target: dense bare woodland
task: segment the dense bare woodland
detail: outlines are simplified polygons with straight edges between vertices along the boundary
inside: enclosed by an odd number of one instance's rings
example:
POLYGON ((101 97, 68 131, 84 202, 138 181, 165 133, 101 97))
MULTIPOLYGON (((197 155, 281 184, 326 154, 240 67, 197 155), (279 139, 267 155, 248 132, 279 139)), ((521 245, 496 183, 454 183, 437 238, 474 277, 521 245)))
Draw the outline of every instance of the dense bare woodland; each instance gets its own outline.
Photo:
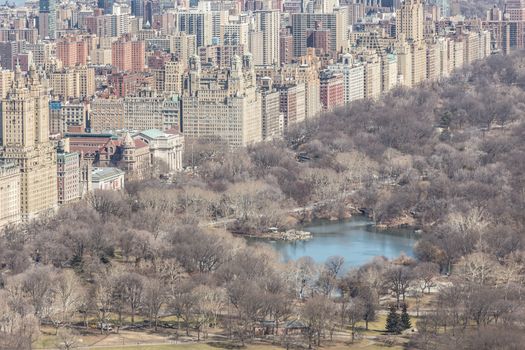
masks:
POLYGON ((285 140, 260 144, 248 149, 232 151, 201 141, 187 147, 187 162, 195 171, 181 174, 173 184, 155 180, 129 185, 126 193, 96 192, 87 201, 62 209, 56 217, 42 219, 26 226, 4 230, 0 243, 0 349, 29 349, 43 324, 55 327, 65 349, 82 328, 95 324, 105 333, 105 323, 129 327, 140 316, 154 332, 167 314, 179 317, 177 332, 205 337, 209 327, 219 326, 227 337, 240 344, 260 338, 289 347, 313 347, 329 341, 335 331, 345 330, 355 337, 358 322, 371 322, 390 305, 399 309, 407 300, 410 313, 419 316, 413 324, 417 329, 403 345, 412 349, 520 349, 525 341, 522 328, 524 320, 525 244, 525 58, 523 53, 505 57, 497 55, 463 70, 446 81, 429 83, 412 90, 398 89, 378 101, 363 101, 290 130, 285 140), (249 245, 229 232, 258 234, 269 227, 286 228, 311 217, 343 217, 362 209, 381 225, 408 225, 421 228, 423 234, 416 247, 417 262, 404 257, 392 262, 379 258, 359 269, 342 272, 343 259, 334 257, 318 267, 309 258, 283 265, 269 248, 249 245), (284 333, 279 331, 288 321, 301 321, 302 332, 284 333), (271 324, 270 331, 260 333, 262 321, 271 324), (430 294, 435 295, 429 303, 419 305, 430 294), (217 222, 227 229, 211 228, 217 222))

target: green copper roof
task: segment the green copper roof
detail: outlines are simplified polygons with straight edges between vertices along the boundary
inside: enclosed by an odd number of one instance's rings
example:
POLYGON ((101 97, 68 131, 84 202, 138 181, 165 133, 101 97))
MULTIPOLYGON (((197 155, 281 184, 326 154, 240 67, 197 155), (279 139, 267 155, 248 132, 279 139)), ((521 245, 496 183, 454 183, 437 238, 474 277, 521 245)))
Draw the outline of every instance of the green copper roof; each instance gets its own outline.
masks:
POLYGON ((141 134, 148 138, 154 139, 160 137, 162 137, 166 134, 162 131, 157 129, 151 129, 140 132, 140 134, 141 134))

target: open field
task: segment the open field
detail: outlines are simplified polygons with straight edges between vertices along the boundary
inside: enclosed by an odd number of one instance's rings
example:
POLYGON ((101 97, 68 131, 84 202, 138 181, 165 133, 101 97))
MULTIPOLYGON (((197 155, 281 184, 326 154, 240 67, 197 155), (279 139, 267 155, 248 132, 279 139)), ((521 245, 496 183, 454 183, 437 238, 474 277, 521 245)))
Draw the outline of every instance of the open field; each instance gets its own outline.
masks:
MULTIPOLYGON (((81 349, 89 349, 87 348, 105 350, 209 350, 232 349, 257 350, 279 350, 285 348, 269 345, 260 344, 258 345, 248 345, 244 348, 240 348, 229 346, 226 344, 206 344, 168 344, 146 345, 140 345, 136 346, 132 345, 126 346, 116 346, 106 347, 102 346, 86 347, 81 347, 81 349)), ((356 350, 360 349, 369 350, 384 350, 388 349, 395 350, 400 350, 403 348, 396 346, 391 347, 372 343, 369 341, 362 341, 351 345, 342 344, 323 346, 324 349, 331 350, 356 350)))
MULTIPOLYGON (((182 337, 177 340, 175 333, 171 330, 161 330, 157 333, 153 333, 146 330, 136 331, 122 330, 118 333, 100 334, 95 330, 78 332, 76 348, 81 349, 124 350, 207 350, 230 349, 241 349, 238 344, 233 344, 217 333, 210 333, 207 342, 198 343, 192 338, 182 337)), ((400 346, 385 346, 374 338, 384 336, 384 321, 386 316, 381 314, 375 322, 370 322, 368 331, 364 331, 364 323, 359 332, 360 338, 353 343, 348 343, 350 335, 346 333, 339 333, 334 338, 333 343, 326 340, 322 343, 322 348, 331 350, 358 349, 380 350, 385 349, 402 350, 400 346)), ((58 349, 59 339, 54 333, 54 329, 44 327, 39 338, 34 344, 33 348, 42 350, 47 349, 58 349)), ((260 343, 255 344, 247 344, 243 349, 250 350, 272 350, 283 349, 283 347, 260 343)))

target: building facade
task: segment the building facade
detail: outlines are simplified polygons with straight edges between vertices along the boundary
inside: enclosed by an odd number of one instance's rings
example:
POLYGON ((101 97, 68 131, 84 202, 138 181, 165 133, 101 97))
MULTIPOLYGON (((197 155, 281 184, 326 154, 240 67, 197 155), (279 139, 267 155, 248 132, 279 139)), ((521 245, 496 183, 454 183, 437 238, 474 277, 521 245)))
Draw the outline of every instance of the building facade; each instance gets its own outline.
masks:
POLYGON ((57 150, 57 182, 58 204, 62 205, 73 202, 81 198, 80 178, 81 174, 80 161, 80 155, 75 152, 71 153, 69 152, 65 152, 62 139, 59 143, 57 150))
POLYGON ((255 82, 255 75, 250 55, 245 55, 243 61, 237 56, 232 59, 231 67, 227 69, 214 69, 202 72, 199 57, 193 57, 190 63, 190 71, 186 79, 186 87, 182 100, 182 130, 185 136, 191 138, 219 138, 233 148, 245 146, 262 140, 261 96, 257 89, 255 82))
POLYGON ((28 220, 46 212, 53 211, 57 208, 56 154, 53 145, 49 140, 49 122, 48 95, 46 89, 41 83, 40 78, 33 66, 27 76, 23 76, 19 67, 17 67, 13 84, 6 97, 2 101, 2 140, 0 158, 14 162, 20 167, 22 173, 21 178, 21 214, 23 219, 28 220))
POLYGON ((16 163, 10 162, 0 161, 0 228, 4 227, 7 225, 16 223, 21 220, 21 173, 19 168, 16 163))

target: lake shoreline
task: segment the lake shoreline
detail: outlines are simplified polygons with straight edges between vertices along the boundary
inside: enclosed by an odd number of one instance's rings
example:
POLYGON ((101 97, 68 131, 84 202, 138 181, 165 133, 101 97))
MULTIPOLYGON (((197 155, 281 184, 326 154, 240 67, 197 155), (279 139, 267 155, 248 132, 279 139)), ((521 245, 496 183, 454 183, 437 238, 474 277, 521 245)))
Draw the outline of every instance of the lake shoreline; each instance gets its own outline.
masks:
POLYGON ((291 228, 270 232, 243 233, 230 231, 233 235, 238 237, 253 238, 268 240, 293 241, 301 241, 311 239, 314 235, 310 232, 302 230, 315 222, 341 222, 361 217, 370 220, 370 226, 373 226, 376 232, 388 232, 394 230, 402 230, 411 231, 415 234, 419 235, 421 231, 417 225, 409 225, 404 223, 390 224, 391 225, 377 223, 373 219, 365 210, 360 211, 356 210, 348 211, 345 211, 344 215, 339 216, 327 215, 317 215, 311 210, 308 215, 299 218, 292 215, 296 222, 291 228), (298 231, 298 235, 294 233, 298 231))
POLYGON ((413 248, 418 236, 413 230, 402 228, 390 230, 380 229, 365 215, 360 214, 341 220, 315 219, 309 223, 303 222, 297 229, 312 232, 312 238, 308 240, 289 241, 277 239, 273 236, 244 236, 249 244, 266 244, 273 248, 282 258, 283 263, 308 256, 318 263, 323 263, 329 256, 343 256, 349 268, 360 266, 372 260, 376 257, 384 257, 388 259, 394 259, 404 254, 413 257, 413 248))

